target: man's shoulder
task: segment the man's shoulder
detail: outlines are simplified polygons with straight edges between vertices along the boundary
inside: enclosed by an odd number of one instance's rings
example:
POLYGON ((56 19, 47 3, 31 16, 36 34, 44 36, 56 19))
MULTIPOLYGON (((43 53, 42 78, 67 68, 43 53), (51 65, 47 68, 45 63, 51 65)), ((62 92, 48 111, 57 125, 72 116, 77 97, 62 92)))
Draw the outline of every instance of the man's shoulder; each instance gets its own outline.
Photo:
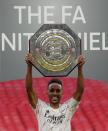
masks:
POLYGON ((63 104, 66 105, 71 103, 75 104, 79 104, 80 102, 81 101, 77 101, 74 97, 71 97, 71 98, 64 102, 63 104))
POLYGON ((47 106, 48 104, 44 101, 38 98, 38 103, 36 104, 43 105, 47 106))
POLYGON ((47 108, 48 106, 48 104, 42 100, 38 98, 38 100, 35 110, 32 106, 32 108, 34 112, 39 112, 40 109, 42 112, 42 110, 47 108))

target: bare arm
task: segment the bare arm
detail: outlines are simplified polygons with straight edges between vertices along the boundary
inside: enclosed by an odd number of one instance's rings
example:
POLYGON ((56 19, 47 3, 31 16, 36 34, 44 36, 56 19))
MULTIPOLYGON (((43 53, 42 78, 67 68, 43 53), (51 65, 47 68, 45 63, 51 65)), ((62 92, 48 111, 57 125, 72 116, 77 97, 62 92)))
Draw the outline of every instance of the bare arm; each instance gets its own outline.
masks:
POLYGON ((29 62, 33 60, 32 56, 30 55, 32 54, 28 54, 26 57, 27 68, 26 81, 26 89, 28 96, 29 101, 32 107, 35 109, 37 104, 38 98, 32 87, 32 64, 29 62))
POLYGON ((82 56, 81 55, 78 59, 78 63, 80 63, 78 67, 78 73, 77 84, 77 88, 74 94, 73 93, 73 98, 77 100, 78 101, 80 101, 84 90, 84 82, 83 71, 82 67, 83 69, 83 65, 85 62, 85 58, 82 56))

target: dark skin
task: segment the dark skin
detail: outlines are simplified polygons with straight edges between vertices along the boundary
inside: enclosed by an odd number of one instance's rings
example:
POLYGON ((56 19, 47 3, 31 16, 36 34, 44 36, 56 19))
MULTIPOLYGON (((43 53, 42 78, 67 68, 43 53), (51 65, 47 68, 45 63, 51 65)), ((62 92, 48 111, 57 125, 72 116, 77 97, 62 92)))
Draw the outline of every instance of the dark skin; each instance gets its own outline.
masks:
POLYGON ((55 109, 59 108, 59 104, 63 93, 62 89, 58 83, 55 83, 51 84, 51 86, 49 90, 48 88, 47 94, 49 98, 50 106, 55 109))
MULTIPOLYGON (((31 54, 30 53, 26 56, 25 60, 27 64, 27 68, 26 81, 26 89, 28 96, 29 101, 33 108, 35 109, 38 101, 38 97, 35 91, 33 90, 32 85, 32 66, 31 62, 34 60, 31 54)), ((78 57, 78 73, 77 84, 77 88, 73 95, 73 98, 77 100, 78 101, 80 101, 84 90, 84 82, 83 71, 82 67, 83 69, 83 64, 85 63, 85 59, 82 55, 78 57)), ((59 104, 63 93, 62 88, 60 88, 59 84, 55 83, 53 83, 50 88, 48 88, 47 94, 49 98, 50 106, 55 109, 59 108, 59 104)))

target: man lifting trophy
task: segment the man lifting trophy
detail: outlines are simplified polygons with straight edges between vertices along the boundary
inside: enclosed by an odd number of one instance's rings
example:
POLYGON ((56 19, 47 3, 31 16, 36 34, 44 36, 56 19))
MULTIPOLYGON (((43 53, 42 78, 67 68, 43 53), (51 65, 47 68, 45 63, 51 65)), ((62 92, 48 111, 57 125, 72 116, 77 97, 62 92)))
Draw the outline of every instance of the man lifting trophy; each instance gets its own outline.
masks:
POLYGON ((28 98, 34 112, 35 112, 38 122, 39 127, 39 131, 71 131, 71 124, 70 122, 73 115, 75 111, 76 111, 82 96, 84 89, 84 82, 83 71, 82 69, 85 62, 85 58, 81 55, 81 41, 80 39, 67 25, 63 24, 44 24, 31 38, 29 42, 29 52, 25 59, 27 64, 26 86, 26 90, 28 95, 28 98), (33 90, 32 85, 32 64, 38 70, 45 76, 50 76, 54 78, 49 81, 48 86, 47 94, 49 98, 49 104, 46 103, 39 99, 35 91, 33 90), (75 67, 79 67, 78 68, 77 88, 73 95, 71 99, 67 101, 64 104, 60 104, 60 101, 63 94, 63 88, 64 88, 61 80, 56 77, 60 76, 59 77, 67 76, 75 67))

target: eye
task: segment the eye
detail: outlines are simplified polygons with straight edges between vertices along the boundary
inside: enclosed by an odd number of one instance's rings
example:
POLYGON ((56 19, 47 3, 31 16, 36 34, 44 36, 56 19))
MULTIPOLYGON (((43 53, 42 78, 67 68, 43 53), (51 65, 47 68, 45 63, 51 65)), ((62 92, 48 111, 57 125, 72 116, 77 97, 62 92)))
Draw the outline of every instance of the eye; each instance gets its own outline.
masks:
POLYGON ((60 89, 57 89, 56 92, 59 93, 60 91, 60 89))
POLYGON ((50 92, 54 92, 54 89, 50 89, 50 92))

